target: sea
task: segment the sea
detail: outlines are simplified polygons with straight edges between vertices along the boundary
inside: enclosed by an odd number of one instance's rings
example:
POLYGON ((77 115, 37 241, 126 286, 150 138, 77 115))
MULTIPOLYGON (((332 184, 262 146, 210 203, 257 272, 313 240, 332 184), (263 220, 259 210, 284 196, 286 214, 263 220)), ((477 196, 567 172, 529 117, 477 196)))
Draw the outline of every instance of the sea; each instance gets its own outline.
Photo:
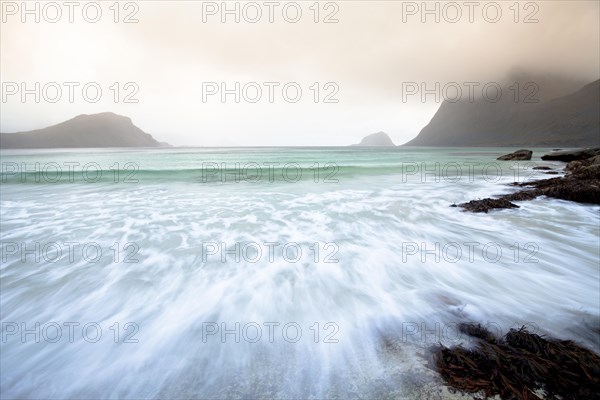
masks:
POLYGON ((0 383, 3 398, 89 399, 354 398, 437 399, 463 397, 448 390, 430 364, 430 349, 441 344, 471 346, 474 342, 457 329, 461 322, 479 323, 498 336, 522 327, 538 334, 573 340, 597 351, 600 314, 600 207, 543 197, 519 203, 519 208, 472 214, 452 205, 519 190, 512 183, 562 176, 564 163, 540 160, 540 156, 551 150, 535 148, 532 161, 496 161, 497 157, 515 150, 504 148, 255 147, 251 148, 206 148, 2 150, 0 182, 0 318, 1 322, 0 383), (547 166, 559 174, 551 175, 535 167, 547 166))

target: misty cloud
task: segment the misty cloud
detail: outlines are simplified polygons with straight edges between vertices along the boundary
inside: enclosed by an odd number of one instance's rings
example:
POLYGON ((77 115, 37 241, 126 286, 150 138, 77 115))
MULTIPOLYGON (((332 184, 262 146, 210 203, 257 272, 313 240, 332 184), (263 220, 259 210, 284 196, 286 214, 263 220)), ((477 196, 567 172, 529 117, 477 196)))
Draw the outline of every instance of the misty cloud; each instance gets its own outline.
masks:
POLYGON ((159 139, 179 145, 343 145, 353 143, 371 132, 386 131, 397 144, 413 138, 433 115, 439 105, 429 99, 423 104, 418 95, 403 103, 403 83, 414 82, 432 87, 437 83, 509 81, 516 73, 549 82, 572 82, 547 91, 557 94, 599 77, 599 3, 591 1, 536 1, 537 9, 520 7, 518 19, 508 2, 499 2, 503 15, 495 24, 485 19, 481 11, 489 2, 483 2, 473 13, 473 22, 469 22, 464 2, 456 2, 463 15, 457 22, 449 22, 455 15, 448 2, 429 2, 427 7, 439 6, 441 21, 436 23, 434 14, 406 14, 423 2, 354 1, 336 3, 340 9, 320 9, 319 23, 314 23, 310 3, 300 3, 303 13, 300 22, 288 23, 276 10, 273 24, 266 21, 265 6, 260 23, 236 22, 228 15, 228 23, 221 23, 221 14, 205 15, 207 23, 202 23, 204 2, 141 2, 136 16, 139 22, 131 24, 115 23, 107 17, 95 25, 84 21, 49 23, 23 23, 11 15, 2 26, 1 78, 3 82, 98 82, 104 89, 103 98, 95 104, 83 101, 48 103, 22 102, 14 96, 2 104, 1 130, 7 132, 40 128, 83 113, 111 111, 130 116, 136 124, 159 139), (302 100, 292 104, 283 100, 234 103, 202 102, 203 82, 227 82, 231 87, 235 83, 296 82, 303 88, 302 100), (109 87, 115 82, 134 82, 139 86, 138 103, 114 103, 109 87), (335 96, 339 103, 323 103, 321 98, 329 93, 322 88, 329 81, 340 87, 335 96), (315 104, 311 85, 319 83, 320 101, 315 104), (321 23, 331 11, 339 23, 321 23), (523 23, 528 15, 539 22, 523 23))

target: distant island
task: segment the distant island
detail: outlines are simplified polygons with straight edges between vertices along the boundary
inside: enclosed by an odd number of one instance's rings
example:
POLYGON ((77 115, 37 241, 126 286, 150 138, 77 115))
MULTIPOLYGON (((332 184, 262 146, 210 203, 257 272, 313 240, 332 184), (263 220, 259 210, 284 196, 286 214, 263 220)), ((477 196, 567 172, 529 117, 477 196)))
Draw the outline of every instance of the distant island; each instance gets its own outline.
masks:
POLYGON ((585 147, 600 146, 600 80, 597 80, 570 94, 563 95, 536 103, 529 103, 522 101, 514 101, 513 93, 508 87, 502 88, 505 94, 499 102, 493 103, 488 100, 480 99, 471 102, 465 99, 453 103, 444 101, 428 125, 423 128, 417 137, 406 143, 405 146, 501 147, 507 146, 560 147, 585 147))
POLYGON ((371 134, 363 138, 360 143, 351 145, 354 146, 395 146, 395 145, 389 136, 384 132, 379 132, 371 134))
POLYGON ((166 143, 159 142, 133 124, 130 118, 109 112, 89 115, 84 114, 58 124, 41 129, 24 132, 12 133, 0 133, 0 148, 8 149, 29 148, 91 148, 114 147, 163 147, 170 146, 166 143))

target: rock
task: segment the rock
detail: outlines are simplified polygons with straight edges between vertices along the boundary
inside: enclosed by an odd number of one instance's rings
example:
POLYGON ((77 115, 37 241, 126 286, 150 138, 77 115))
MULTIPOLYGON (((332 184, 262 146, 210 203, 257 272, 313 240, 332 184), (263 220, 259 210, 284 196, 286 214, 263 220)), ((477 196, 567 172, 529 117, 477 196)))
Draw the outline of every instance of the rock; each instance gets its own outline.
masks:
POLYGON ((552 170, 552 168, 545 166, 537 166, 532 168, 534 169, 532 170, 552 170))
POLYGON ((581 161, 577 160, 573 161, 570 161, 565 168, 565 171, 575 171, 584 166, 584 165, 581 161))
POLYGON ((583 162, 579 160, 577 160, 569 162, 565 168, 566 171, 574 171, 584 166, 583 162))
POLYGON ((600 164, 600 155, 592 157, 582 160, 577 160, 569 162, 565 168, 566 171, 574 172, 582 167, 584 167, 592 165, 596 165, 600 164))
MULTIPOLYGON (((512 186, 526 187, 526 189, 494 199, 489 198, 481 200, 474 200, 467 203, 457 205, 469 212, 487 212, 491 209, 498 208, 519 208, 511 201, 521 201, 532 200, 540 196, 544 196, 581 203, 592 204, 600 204, 600 156, 596 156, 571 165, 573 169, 566 176, 521 183, 513 183, 512 186)), ((546 172, 549 173, 556 173, 556 171, 546 172)))
POLYGON ((553 175, 557 175, 560 173, 556 171, 548 171, 550 172, 545 172, 545 174, 553 175))
POLYGON ((568 162, 578 160, 582 160, 596 156, 600 154, 600 146, 595 148, 581 149, 577 150, 573 150, 554 152, 544 155, 540 158, 543 160, 548 160, 568 162))
POLYGON ((528 189, 530 190, 525 190, 521 191, 508 195, 502 196, 503 199, 510 201, 527 201, 532 200, 542 195, 542 192, 538 189, 528 189))
POLYGON ((505 199, 495 199, 487 198, 480 200, 473 200, 467 203, 463 203, 458 205, 459 207, 463 208, 467 211, 474 212, 483 212, 487 213, 490 209, 520 208, 518 206, 505 199))
MULTIPOLYGON (((535 193, 535 197, 543 195, 550 197, 582 203, 600 204, 600 164, 592 164, 594 165, 584 166, 569 174, 564 177, 547 179, 524 183, 518 186, 528 186, 536 188, 534 191, 529 190, 531 196, 535 193)), ((505 199, 514 201, 519 193, 500 197, 505 199)))
POLYGON ((582 203, 596 204, 600 204, 600 180, 596 180, 594 183, 587 180, 579 180, 563 179, 560 183, 542 190, 542 194, 550 197, 582 203))
POLYGON ((523 149, 522 149, 509 154, 507 154, 497 158, 497 160, 531 160, 531 159, 533 152, 529 150, 523 149))
POLYGON ((585 166, 571 173, 565 177, 569 179, 584 180, 600 180, 600 164, 591 164, 593 165, 585 166))

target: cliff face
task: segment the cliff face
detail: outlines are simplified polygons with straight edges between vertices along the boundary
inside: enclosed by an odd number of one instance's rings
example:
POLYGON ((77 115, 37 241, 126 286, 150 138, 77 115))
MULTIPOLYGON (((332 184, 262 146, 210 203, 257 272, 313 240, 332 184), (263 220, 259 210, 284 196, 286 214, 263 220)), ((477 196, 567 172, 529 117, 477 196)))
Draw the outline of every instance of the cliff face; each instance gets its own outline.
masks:
POLYGON ((352 146, 395 146, 390 137, 386 133, 382 132, 378 132, 367 136, 362 139, 360 143, 352 146))
POLYGON ((600 79, 587 85, 571 94, 536 103, 515 102, 512 96, 514 92, 506 91, 509 95, 504 95, 499 102, 495 103, 482 99, 471 102, 464 100, 453 103, 444 101, 428 125, 423 128, 417 137, 405 144, 411 146, 534 146, 583 147, 600 145, 600 79))
POLYGON ((80 115, 67 121, 46 128, 24 132, 14 133, 0 133, 0 148, 82 148, 105 147, 158 147, 167 145, 155 140, 151 135, 144 132, 133 124, 130 118, 107 112, 93 115, 80 115))

